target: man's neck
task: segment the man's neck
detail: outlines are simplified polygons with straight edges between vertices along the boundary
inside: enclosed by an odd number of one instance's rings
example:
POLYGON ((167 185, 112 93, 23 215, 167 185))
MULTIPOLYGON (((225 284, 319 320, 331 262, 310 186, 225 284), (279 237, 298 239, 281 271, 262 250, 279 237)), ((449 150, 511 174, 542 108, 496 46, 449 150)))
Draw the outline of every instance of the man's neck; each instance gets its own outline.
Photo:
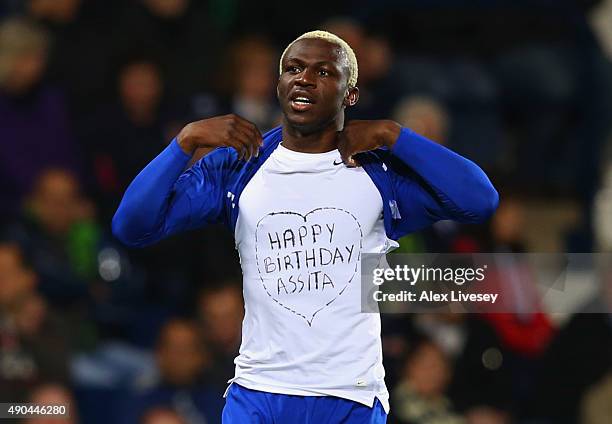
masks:
POLYGON ((321 130, 310 133, 304 133, 293 127, 283 120, 282 139, 282 145, 286 148, 295 151, 305 153, 325 153, 337 149, 337 133, 343 129, 343 122, 333 122, 329 125, 321 130))

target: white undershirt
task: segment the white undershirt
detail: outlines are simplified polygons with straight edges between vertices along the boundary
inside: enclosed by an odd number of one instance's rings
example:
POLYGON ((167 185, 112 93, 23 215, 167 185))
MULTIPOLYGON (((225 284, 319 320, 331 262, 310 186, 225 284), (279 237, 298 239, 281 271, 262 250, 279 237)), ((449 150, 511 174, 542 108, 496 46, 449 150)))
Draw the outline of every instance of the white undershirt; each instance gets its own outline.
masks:
POLYGON ((279 145, 246 186, 239 200, 240 209, 235 231, 236 245, 239 252, 244 278, 245 313, 240 353, 236 360, 236 375, 231 380, 248 388, 270 392, 297 395, 328 395, 341 397, 372 406, 377 396, 388 413, 388 392, 385 385, 380 334, 380 317, 376 313, 361 313, 360 264, 361 252, 382 253, 397 244, 386 237, 382 216, 382 200, 379 192, 363 168, 349 168, 341 164, 338 150, 317 154, 299 153, 279 145))

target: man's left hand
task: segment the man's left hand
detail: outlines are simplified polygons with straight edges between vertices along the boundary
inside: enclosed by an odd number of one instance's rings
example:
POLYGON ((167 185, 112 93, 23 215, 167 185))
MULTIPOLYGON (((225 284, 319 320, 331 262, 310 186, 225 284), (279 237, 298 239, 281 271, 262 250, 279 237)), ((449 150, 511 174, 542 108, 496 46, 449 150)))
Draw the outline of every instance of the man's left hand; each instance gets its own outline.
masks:
POLYGON ((382 147, 392 148, 400 134, 401 127, 397 122, 390 120, 354 120, 348 122, 342 131, 338 133, 338 148, 344 163, 348 166, 356 166, 358 165, 352 156, 358 153, 370 151, 382 147))

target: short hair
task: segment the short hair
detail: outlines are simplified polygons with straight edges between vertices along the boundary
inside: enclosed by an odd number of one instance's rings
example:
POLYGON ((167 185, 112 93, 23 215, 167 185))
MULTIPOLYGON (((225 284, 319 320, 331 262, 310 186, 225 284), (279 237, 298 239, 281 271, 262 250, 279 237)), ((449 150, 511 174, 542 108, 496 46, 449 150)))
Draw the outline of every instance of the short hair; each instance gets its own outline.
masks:
POLYGON ((294 40, 286 47, 281 56, 279 63, 279 74, 282 74, 283 70, 282 66, 282 62, 289 48, 296 42, 303 39, 319 39, 327 41, 340 47, 347 60, 349 71, 348 86, 352 88, 356 87, 358 76, 358 66, 356 57, 354 52, 347 42, 335 34, 321 30, 316 30, 314 31, 306 32, 294 40))

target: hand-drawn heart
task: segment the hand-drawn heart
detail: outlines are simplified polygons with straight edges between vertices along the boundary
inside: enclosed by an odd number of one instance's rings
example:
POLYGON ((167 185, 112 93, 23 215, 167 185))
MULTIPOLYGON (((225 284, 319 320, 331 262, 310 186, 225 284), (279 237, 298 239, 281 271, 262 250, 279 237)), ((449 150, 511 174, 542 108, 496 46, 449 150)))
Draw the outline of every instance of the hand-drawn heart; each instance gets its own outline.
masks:
POLYGON ((320 207, 303 215, 293 211, 272 212, 261 218, 257 224, 255 235, 255 249, 257 268, 263 288, 272 300, 285 309, 302 318, 311 326, 314 318, 320 311, 329 306, 347 289, 357 273, 362 247, 363 232, 360 224, 353 214, 343 209, 332 207, 320 207))

